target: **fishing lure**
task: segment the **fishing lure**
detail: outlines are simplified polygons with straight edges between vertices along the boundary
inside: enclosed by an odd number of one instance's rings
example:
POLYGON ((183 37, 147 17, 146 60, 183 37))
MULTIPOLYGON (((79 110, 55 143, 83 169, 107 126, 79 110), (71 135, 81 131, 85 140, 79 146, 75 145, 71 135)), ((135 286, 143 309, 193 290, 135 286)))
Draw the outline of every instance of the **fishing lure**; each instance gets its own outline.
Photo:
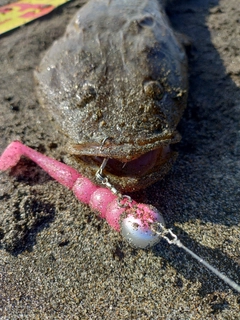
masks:
POLYGON ((13 141, 5 150, 0 158, 0 170, 4 171, 16 165, 21 156, 26 156, 36 163, 54 179, 63 185, 72 190, 75 196, 83 203, 87 204, 103 218, 107 221, 110 226, 117 231, 122 233, 123 237, 132 245, 137 248, 145 249, 153 246, 159 242, 162 237, 170 244, 174 244, 186 251, 193 257, 209 269, 238 292, 240 292, 240 286, 213 267, 186 247, 184 246, 171 229, 167 229, 162 215, 156 208, 150 205, 142 204, 137 203, 128 196, 123 195, 109 182, 107 177, 103 173, 107 160, 105 159, 96 174, 96 178, 108 188, 100 187, 91 182, 89 179, 83 176, 71 167, 54 159, 48 157, 24 145, 18 141, 13 141))

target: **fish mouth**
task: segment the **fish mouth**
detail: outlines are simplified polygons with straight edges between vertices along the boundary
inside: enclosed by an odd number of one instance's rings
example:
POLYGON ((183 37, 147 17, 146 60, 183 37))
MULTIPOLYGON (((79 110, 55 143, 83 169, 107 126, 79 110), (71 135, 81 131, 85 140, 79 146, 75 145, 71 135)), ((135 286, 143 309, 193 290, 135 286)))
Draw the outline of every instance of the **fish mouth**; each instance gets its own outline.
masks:
POLYGON ((120 177, 132 177, 136 176, 140 177, 146 174, 158 164, 161 159, 161 163, 166 157, 166 156, 170 151, 169 145, 153 150, 149 151, 134 159, 129 161, 122 161, 115 159, 106 158, 100 157, 93 157, 93 160, 101 166, 104 159, 108 159, 104 168, 106 172, 113 174, 120 177))
POLYGON ((167 134, 163 133, 154 135, 154 136, 143 139, 134 137, 128 141, 124 141, 121 137, 117 138, 110 138, 112 137, 103 138, 101 143, 87 142, 83 142, 81 141, 76 144, 70 144, 66 147, 69 154, 79 156, 88 156, 92 158, 96 157, 114 159, 124 163, 129 162, 136 159, 141 157, 149 152, 153 151, 157 149, 162 149, 164 153, 163 148, 176 143, 181 140, 181 135, 176 131, 167 134))
POLYGON ((131 160, 122 159, 122 160, 106 157, 98 156, 78 155, 74 155, 74 159, 76 160, 80 167, 79 167, 83 174, 90 177, 95 182, 99 183, 96 177, 96 173, 99 169, 105 159, 107 159, 106 164, 103 169, 103 174, 118 191, 125 192, 131 192, 146 188, 146 187, 163 178, 163 177, 170 169, 177 157, 177 152, 173 151, 169 145, 165 145, 146 152, 131 160))

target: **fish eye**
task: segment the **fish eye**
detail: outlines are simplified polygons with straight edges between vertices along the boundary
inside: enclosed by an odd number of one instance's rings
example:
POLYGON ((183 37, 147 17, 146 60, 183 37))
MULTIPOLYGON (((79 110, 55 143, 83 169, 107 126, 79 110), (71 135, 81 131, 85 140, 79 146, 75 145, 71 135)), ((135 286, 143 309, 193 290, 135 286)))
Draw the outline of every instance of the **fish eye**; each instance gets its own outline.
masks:
POLYGON ((81 87, 77 86, 75 87, 77 91, 76 92, 76 96, 77 100, 75 105, 74 107, 80 108, 84 107, 90 102, 96 98, 97 94, 97 93, 94 86, 92 84, 85 82, 81 87))
POLYGON ((94 87, 90 84, 88 83, 84 83, 83 87, 82 88, 82 98, 86 103, 91 101, 92 100, 96 97, 96 91, 94 87))
POLYGON ((75 86, 76 90, 76 96, 77 100, 75 105, 72 107, 77 108, 81 108, 85 107, 88 103, 95 99, 97 95, 97 93, 94 86, 91 84, 87 82, 80 86, 75 86))
POLYGON ((148 80, 143 83, 143 90, 146 95, 150 98, 152 98, 156 100, 162 99, 164 92, 164 90, 162 86, 158 81, 148 80))
POLYGON ((141 25, 143 27, 150 27, 154 24, 154 20, 152 16, 148 15, 144 16, 140 21, 139 19, 139 25, 141 25))

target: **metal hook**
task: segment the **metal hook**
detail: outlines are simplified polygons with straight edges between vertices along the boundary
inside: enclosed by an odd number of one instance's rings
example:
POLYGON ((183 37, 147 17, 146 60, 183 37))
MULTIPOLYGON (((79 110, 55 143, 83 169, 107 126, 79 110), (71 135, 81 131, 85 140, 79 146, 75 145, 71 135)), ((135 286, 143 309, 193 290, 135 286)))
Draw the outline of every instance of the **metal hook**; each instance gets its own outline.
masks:
POLYGON ((110 137, 105 137, 102 142, 100 149, 101 152, 102 150, 102 149, 105 143, 109 138, 110 140, 110 137))

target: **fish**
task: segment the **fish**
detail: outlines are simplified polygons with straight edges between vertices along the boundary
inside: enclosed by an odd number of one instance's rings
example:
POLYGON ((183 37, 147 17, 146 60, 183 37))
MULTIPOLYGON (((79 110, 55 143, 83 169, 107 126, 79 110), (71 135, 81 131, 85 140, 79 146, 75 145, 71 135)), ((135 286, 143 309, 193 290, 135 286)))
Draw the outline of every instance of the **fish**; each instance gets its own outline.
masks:
POLYGON ((65 147, 76 167, 81 168, 81 172, 92 180, 96 180, 95 174, 104 159, 108 159, 104 172, 113 185, 121 191, 133 192, 142 189, 163 178, 170 169, 177 158, 177 154, 170 146, 180 141, 181 137, 177 130, 177 126, 187 105, 188 87, 188 70, 186 53, 177 34, 173 29, 166 14, 163 1, 151 0, 91 0, 79 9, 68 25, 63 36, 51 45, 34 73, 37 97, 44 109, 55 122, 58 129, 69 138, 69 142, 65 147))

